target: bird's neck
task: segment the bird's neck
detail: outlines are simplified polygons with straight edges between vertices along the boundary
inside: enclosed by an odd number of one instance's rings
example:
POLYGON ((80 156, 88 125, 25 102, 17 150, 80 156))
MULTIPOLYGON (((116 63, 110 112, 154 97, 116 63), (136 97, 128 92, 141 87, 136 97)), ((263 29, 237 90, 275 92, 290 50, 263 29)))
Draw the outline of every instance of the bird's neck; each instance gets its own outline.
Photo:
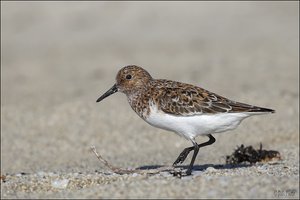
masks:
POLYGON ((149 115, 150 109, 149 104, 151 100, 151 97, 149 92, 148 92, 145 87, 145 90, 137 90, 136 92, 129 94, 127 94, 127 97, 128 101, 132 108, 138 115, 144 119, 149 115))

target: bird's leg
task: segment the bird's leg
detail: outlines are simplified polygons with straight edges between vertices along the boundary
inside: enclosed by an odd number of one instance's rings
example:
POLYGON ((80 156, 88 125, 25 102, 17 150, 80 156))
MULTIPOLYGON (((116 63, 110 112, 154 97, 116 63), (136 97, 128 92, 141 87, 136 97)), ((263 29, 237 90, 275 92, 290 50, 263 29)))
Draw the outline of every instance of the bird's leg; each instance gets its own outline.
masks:
POLYGON ((199 150, 199 146, 195 141, 194 144, 194 151, 192 159, 188 168, 186 172, 186 175, 191 175, 192 170, 196 156, 197 156, 199 150))
MULTIPOLYGON (((183 163, 186 158, 190 152, 190 151, 194 150, 195 147, 193 146, 191 147, 185 148, 180 154, 173 164, 173 166, 177 165, 179 163, 183 163)), ((209 138, 209 141, 208 141, 204 143, 199 144, 198 146, 199 148, 209 145, 213 144, 216 141, 215 138, 210 134, 206 136, 210 137, 209 138)))
POLYGON ((179 163, 183 163, 186 158, 190 152, 190 151, 194 150, 194 146, 186 148, 180 153, 180 154, 173 164, 173 166, 177 165, 179 163))

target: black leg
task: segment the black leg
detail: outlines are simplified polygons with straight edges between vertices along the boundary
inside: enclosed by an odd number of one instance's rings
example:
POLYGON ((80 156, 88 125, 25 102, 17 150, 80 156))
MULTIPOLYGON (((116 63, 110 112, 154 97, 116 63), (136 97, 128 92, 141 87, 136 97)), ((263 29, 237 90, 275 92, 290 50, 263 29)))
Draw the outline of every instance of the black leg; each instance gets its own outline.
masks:
POLYGON ((173 164, 173 166, 175 166, 179 163, 183 163, 186 158, 190 152, 190 151, 194 150, 194 146, 186 148, 180 153, 180 154, 173 164))
MULTIPOLYGON (((193 146, 191 147, 185 148, 180 154, 173 164, 173 166, 177 165, 179 163, 183 163, 186 158, 190 152, 191 151, 195 149, 195 146, 193 146)), ((216 140, 215 139, 213 136, 209 134, 210 135, 206 135, 209 137, 209 141, 208 141, 204 143, 199 144, 198 146, 199 148, 209 145, 213 144, 216 140)))
POLYGON ((194 151, 192 159, 188 168, 186 172, 186 175, 191 175, 192 170, 196 156, 197 156, 199 150, 199 146, 195 141, 194 146, 194 151))

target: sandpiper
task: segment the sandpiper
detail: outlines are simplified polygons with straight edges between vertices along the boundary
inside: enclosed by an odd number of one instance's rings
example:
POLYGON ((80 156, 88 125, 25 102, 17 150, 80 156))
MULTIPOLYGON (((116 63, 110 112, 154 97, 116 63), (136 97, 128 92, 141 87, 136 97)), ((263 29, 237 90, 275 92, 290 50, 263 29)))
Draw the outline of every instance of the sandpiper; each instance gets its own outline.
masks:
POLYGON ((189 167, 186 171, 186 175, 191 175, 194 162, 200 148, 214 143, 215 139, 212 134, 226 131, 234 129, 239 125, 241 121, 249 116, 276 112, 268 108, 259 107, 230 100, 217 94, 208 91, 200 87, 189 84, 162 79, 155 79, 144 69, 135 65, 130 65, 122 68, 118 73, 116 77, 116 83, 110 89, 97 99, 98 102, 114 93, 119 91, 126 94, 129 103, 134 111, 144 120, 151 125, 163 129, 174 132, 192 142, 193 146, 184 149, 180 154, 173 164, 173 166, 183 162, 191 151, 194 151, 189 167), (195 138, 200 135, 204 135, 209 137, 208 142, 197 144, 195 138))

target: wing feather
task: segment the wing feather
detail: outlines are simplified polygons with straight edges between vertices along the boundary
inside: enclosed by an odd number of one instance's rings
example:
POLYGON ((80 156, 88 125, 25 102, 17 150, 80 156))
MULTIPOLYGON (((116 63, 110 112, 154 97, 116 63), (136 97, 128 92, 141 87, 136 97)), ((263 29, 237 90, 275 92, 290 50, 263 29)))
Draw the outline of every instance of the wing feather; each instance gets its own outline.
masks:
POLYGON ((203 114, 210 114, 223 113, 230 112, 228 113, 237 112, 274 112, 273 110, 254 106, 230 100, 226 98, 196 86, 191 85, 178 82, 174 83, 173 81, 171 86, 168 80, 164 85, 160 85, 160 89, 163 89, 160 93, 158 98, 156 98, 159 102, 160 107, 164 112, 175 115, 188 116, 203 114))

